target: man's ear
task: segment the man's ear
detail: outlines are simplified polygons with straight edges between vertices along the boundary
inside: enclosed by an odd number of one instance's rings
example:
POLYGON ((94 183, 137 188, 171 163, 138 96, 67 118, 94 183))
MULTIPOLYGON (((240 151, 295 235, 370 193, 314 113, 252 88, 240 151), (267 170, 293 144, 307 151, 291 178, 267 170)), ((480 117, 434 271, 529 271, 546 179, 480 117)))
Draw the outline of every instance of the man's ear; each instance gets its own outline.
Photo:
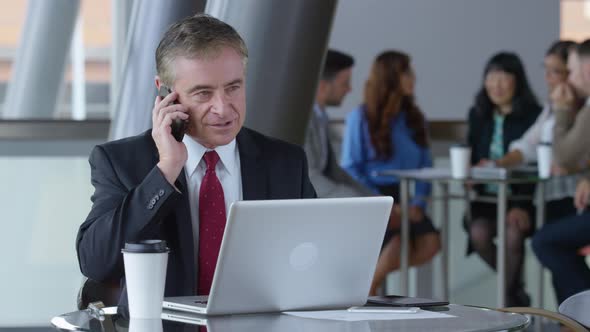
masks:
POLYGON ((154 79, 157 90, 159 90, 161 85, 162 85, 162 83, 160 78, 157 74, 154 79))

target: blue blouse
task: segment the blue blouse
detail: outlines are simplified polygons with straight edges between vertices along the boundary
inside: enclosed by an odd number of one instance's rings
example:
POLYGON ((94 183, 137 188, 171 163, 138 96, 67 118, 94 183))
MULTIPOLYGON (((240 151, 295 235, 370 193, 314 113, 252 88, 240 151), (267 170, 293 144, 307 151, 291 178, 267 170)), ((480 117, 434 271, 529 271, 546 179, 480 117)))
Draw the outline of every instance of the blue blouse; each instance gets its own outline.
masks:
MULTIPOLYGON (((393 143, 394 153, 389 159, 377 159, 375 150, 371 143, 365 111, 365 107, 361 105, 347 115, 346 127, 343 139, 341 165, 353 178, 372 189, 375 193, 379 193, 378 186, 395 184, 399 182, 398 177, 378 175, 377 172, 394 169, 399 170, 424 168, 432 166, 432 157, 429 149, 420 146, 412 139, 413 131, 406 126, 406 113, 402 110, 392 121, 392 128, 391 139, 393 143)), ((431 191, 431 184, 423 182, 416 182, 415 191, 411 204, 425 209, 426 203, 425 198, 429 196, 431 191)))

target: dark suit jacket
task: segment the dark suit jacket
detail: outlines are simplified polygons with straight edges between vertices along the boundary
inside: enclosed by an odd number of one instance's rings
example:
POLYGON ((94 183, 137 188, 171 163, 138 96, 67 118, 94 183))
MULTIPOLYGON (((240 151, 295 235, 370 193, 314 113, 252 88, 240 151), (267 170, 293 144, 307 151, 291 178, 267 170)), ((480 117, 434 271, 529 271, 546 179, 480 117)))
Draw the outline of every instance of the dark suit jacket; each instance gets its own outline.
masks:
MULTIPOLYGON (((489 159, 490 148, 495 124, 494 125, 493 113, 481 113, 474 106, 469 110, 468 123, 468 129, 467 144, 472 148, 471 159, 472 166, 476 164, 482 159, 489 159)), ((503 145, 505 153, 509 151, 509 146, 511 142, 520 138, 535 121, 542 109, 537 104, 528 109, 509 113, 506 117, 503 124, 503 145)), ((510 188, 513 194, 520 195, 533 195, 535 185, 511 185, 510 188)), ((517 202, 509 201, 509 207, 516 206, 526 209, 534 218, 533 205, 529 202, 517 202)), ((481 185, 476 185, 475 190, 482 194, 484 187, 481 185)))
MULTIPOLYGON (((89 278, 98 281, 124 281, 124 271, 121 250, 126 242, 148 239, 164 239, 171 250, 169 257, 165 290, 165 296, 183 296, 196 294, 196 278, 194 264, 194 245, 186 178, 183 170, 175 184, 181 193, 177 192, 167 181, 157 167, 158 153, 149 130, 140 135, 96 146, 90 155, 91 181, 96 190, 92 197, 93 206, 85 222, 80 226, 76 243, 81 272, 89 278)), ((267 137, 247 128, 242 128, 237 137, 241 168, 243 195, 243 200, 314 198, 316 193, 308 177, 308 168, 305 154, 300 147, 267 137)))

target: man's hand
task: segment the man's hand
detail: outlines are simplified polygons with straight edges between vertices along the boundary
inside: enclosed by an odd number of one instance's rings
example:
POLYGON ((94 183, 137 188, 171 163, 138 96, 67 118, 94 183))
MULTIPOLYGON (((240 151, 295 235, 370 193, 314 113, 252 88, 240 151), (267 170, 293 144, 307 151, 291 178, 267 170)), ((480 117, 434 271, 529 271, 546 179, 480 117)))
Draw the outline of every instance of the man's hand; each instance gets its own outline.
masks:
POLYGON ((575 108, 575 103, 576 101, 574 92, 572 88, 569 84, 565 83, 560 83, 562 84, 557 85, 551 93, 550 98, 554 110, 571 110, 575 108))
POLYGON ((531 226, 531 222, 530 217, 527 211, 523 209, 518 207, 514 207, 509 210, 507 214, 506 221, 508 224, 512 224, 517 226, 522 232, 527 232, 531 226))
POLYGON ((587 206, 589 201, 590 195, 590 180, 585 178, 578 182, 574 199, 574 204, 577 210, 580 211, 584 210, 587 206))
POLYGON ((188 120, 187 108, 180 104, 173 104, 173 102, 178 96, 177 92, 173 92, 162 99, 160 96, 156 97, 152 114, 152 123, 153 121, 152 135, 159 153, 159 161, 157 165, 162 172, 169 183, 173 185, 180 173, 188 157, 186 146, 181 142, 177 142, 171 133, 171 125, 173 120, 179 118, 183 120, 188 120))

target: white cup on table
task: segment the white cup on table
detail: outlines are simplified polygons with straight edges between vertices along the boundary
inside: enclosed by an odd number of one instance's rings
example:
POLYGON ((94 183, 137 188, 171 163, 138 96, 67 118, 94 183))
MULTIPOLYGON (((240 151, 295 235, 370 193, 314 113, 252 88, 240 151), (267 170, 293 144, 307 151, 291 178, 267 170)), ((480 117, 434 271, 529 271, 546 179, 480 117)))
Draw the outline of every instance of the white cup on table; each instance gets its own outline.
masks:
POLYGON ((545 179, 549 178, 551 174, 552 156, 552 147, 550 143, 540 143, 537 147, 537 154, 538 174, 539 178, 545 179))
POLYGON ((459 144, 451 147, 450 152, 451 174, 453 178, 462 179, 468 178, 470 174, 471 152, 471 148, 467 145, 463 144, 459 144))
POLYGON ((166 242, 161 240, 146 240, 135 243, 126 243, 123 252, 125 274, 129 308, 129 318, 152 319, 158 319, 161 317, 169 250, 166 246, 166 242))

